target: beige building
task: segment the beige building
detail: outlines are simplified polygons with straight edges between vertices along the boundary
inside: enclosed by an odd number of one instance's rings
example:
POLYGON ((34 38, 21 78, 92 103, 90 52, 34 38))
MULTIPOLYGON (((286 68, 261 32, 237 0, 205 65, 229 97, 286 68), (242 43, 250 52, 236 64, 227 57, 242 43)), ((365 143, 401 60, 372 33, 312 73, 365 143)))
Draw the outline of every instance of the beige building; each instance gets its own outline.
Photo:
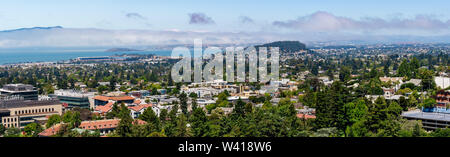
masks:
POLYGON ((0 101, 0 115, 1 119, 0 123, 8 128, 13 127, 22 129, 28 124, 41 121, 46 119, 46 117, 55 114, 62 115, 62 105, 56 100, 44 100, 40 101, 34 100, 10 100, 8 101, 0 101))

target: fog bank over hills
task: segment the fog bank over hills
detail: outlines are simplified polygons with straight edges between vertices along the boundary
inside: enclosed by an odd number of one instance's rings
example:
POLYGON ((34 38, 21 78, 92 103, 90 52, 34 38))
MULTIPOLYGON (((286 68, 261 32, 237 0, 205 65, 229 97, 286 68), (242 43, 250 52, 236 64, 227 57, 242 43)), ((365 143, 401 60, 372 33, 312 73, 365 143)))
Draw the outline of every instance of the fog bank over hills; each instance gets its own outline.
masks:
POLYGON ((316 42, 329 42, 335 44, 357 44, 392 43, 450 43, 450 35, 432 36, 382 35, 339 33, 285 33, 263 32, 218 32, 196 31, 166 31, 144 30, 113 30, 89 28, 66 28, 59 26, 53 27, 43 27, 23 28, 11 30, 0 31, 0 49, 7 49, 25 48, 42 47, 65 48, 81 48, 92 47, 103 48, 126 47, 154 47, 163 47, 173 45, 192 45, 195 39, 202 39, 204 45, 251 45, 257 43, 267 43, 275 41, 292 40, 301 41, 307 45, 316 42))

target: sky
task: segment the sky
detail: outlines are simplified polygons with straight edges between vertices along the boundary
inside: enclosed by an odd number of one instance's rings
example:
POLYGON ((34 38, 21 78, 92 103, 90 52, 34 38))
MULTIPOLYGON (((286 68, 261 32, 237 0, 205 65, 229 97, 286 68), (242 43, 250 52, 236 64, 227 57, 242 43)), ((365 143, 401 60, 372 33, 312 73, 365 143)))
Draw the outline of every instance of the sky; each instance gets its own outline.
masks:
MULTIPOLYGON (((245 33, 263 36, 271 36, 264 40, 287 38, 294 39, 293 35, 308 37, 318 34, 324 36, 317 40, 354 36, 406 35, 431 37, 436 36, 445 36, 450 34, 450 13, 448 9, 450 1, 446 0, 350 0, 276 0, 271 1, 259 0, 170 0, 69 0, 62 1, 58 0, 7 0, 0 3, 0 30, 11 30, 19 28, 58 26, 73 30, 86 31, 86 29, 117 32, 130 35, 130 30, 136 30, 153 33, 166 31, 177 32, 211 33, 210 36, 220 33, 228 33, 231 39, 233 33, 245 33)), ((6 39, 0 32, 0 46, 13 43, 27 45, 23 42, 6 39)), ((140 34, 136 33, 129 36, 140 34)))

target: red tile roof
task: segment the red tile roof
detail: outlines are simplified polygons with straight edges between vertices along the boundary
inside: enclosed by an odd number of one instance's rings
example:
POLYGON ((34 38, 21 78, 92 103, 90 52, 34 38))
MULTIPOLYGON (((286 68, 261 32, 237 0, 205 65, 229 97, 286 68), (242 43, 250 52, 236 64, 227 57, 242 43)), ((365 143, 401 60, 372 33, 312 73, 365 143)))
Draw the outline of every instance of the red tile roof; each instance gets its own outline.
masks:
POLYGON ((84 121, 80 124, 79 128, 88 130, 103 129, 109 129, 116 128, 118 125, 120 120, 118 119, 107 119, 109 120, 105 120, 89 121, 84 121))
POLYGON ((140 111, 140 110, 145 108, 152 107, 152 104, 144 104, 140 105, 127 107, 130 109, 136 111, 140 111))
POLYGON ((92 99, 103 101, 107 101, 111 100, 118 101, 133 100, 134 100, 136 99, 130 96, 116 96, 112 97, 104 96, 96 96, 92 99))
POLYGON ((106 105, 102 106, 96 106, 95 111, 99 111, 101 113, 106 113, 110 111, 111 111, 112 107, 114 103, 112 102, 107 103, 106 105))
MULTIPOLYGON (((117 127, 120 121, 120 119, 108 119, 106 120, 86 121, 84 121, 80 124, 79 128, 88 130, 103 129, 113 129, 117 127)), ((134 121, 133 120, 133 124, 136 124, 136 121, 137 121, 137 125, 141 125, 146 124, 146 122, 138 119, 134 121)))
POLYGON ((307 115, 303 114, 297 114, 298 119, 299 118, 308 119, 314 119, 317 117, 315 115, 311 115, 305 114, 307 115))
MULTIPOLYGON (((81 122, 80 126, 78 128, 89 130, 104 129, 115 129, 118 125, 120 121, 120 119, 108 119, 106 120, 86 121, 81 122)), ((48 137, 54 135, 60 130, 61 126, 61 124, 57 124, 47 129, 46 129, 40 133, 39 132, 39 136, 43 136, 48 137)), ((142 120, 136 119, 138 120, 133 121, 133 124, 141 125, 146 124, 146 122, 142 120)))
POLYGON ((46 129, 40 133, 39 132, 39 136, 41 136, 48 137, 56 134, 59 130, 61 126, 61 124, 57 124, 53 126, 47 129, 46 129))

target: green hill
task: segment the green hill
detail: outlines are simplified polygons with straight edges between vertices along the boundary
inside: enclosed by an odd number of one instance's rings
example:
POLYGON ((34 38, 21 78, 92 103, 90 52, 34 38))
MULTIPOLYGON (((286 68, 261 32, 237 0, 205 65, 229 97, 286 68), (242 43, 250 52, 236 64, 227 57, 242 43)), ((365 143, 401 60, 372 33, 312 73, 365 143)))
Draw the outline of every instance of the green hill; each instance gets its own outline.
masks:
POLYGON ((274 42, 261 45, 256 45, 255 47, 258 51, 259 49, 259 47, 278 47, 280 48, 280 52, 289 53, 297 52, 301 50, 306 50, 306 45, 298 41, 276 41, 278 42, 274 42))

